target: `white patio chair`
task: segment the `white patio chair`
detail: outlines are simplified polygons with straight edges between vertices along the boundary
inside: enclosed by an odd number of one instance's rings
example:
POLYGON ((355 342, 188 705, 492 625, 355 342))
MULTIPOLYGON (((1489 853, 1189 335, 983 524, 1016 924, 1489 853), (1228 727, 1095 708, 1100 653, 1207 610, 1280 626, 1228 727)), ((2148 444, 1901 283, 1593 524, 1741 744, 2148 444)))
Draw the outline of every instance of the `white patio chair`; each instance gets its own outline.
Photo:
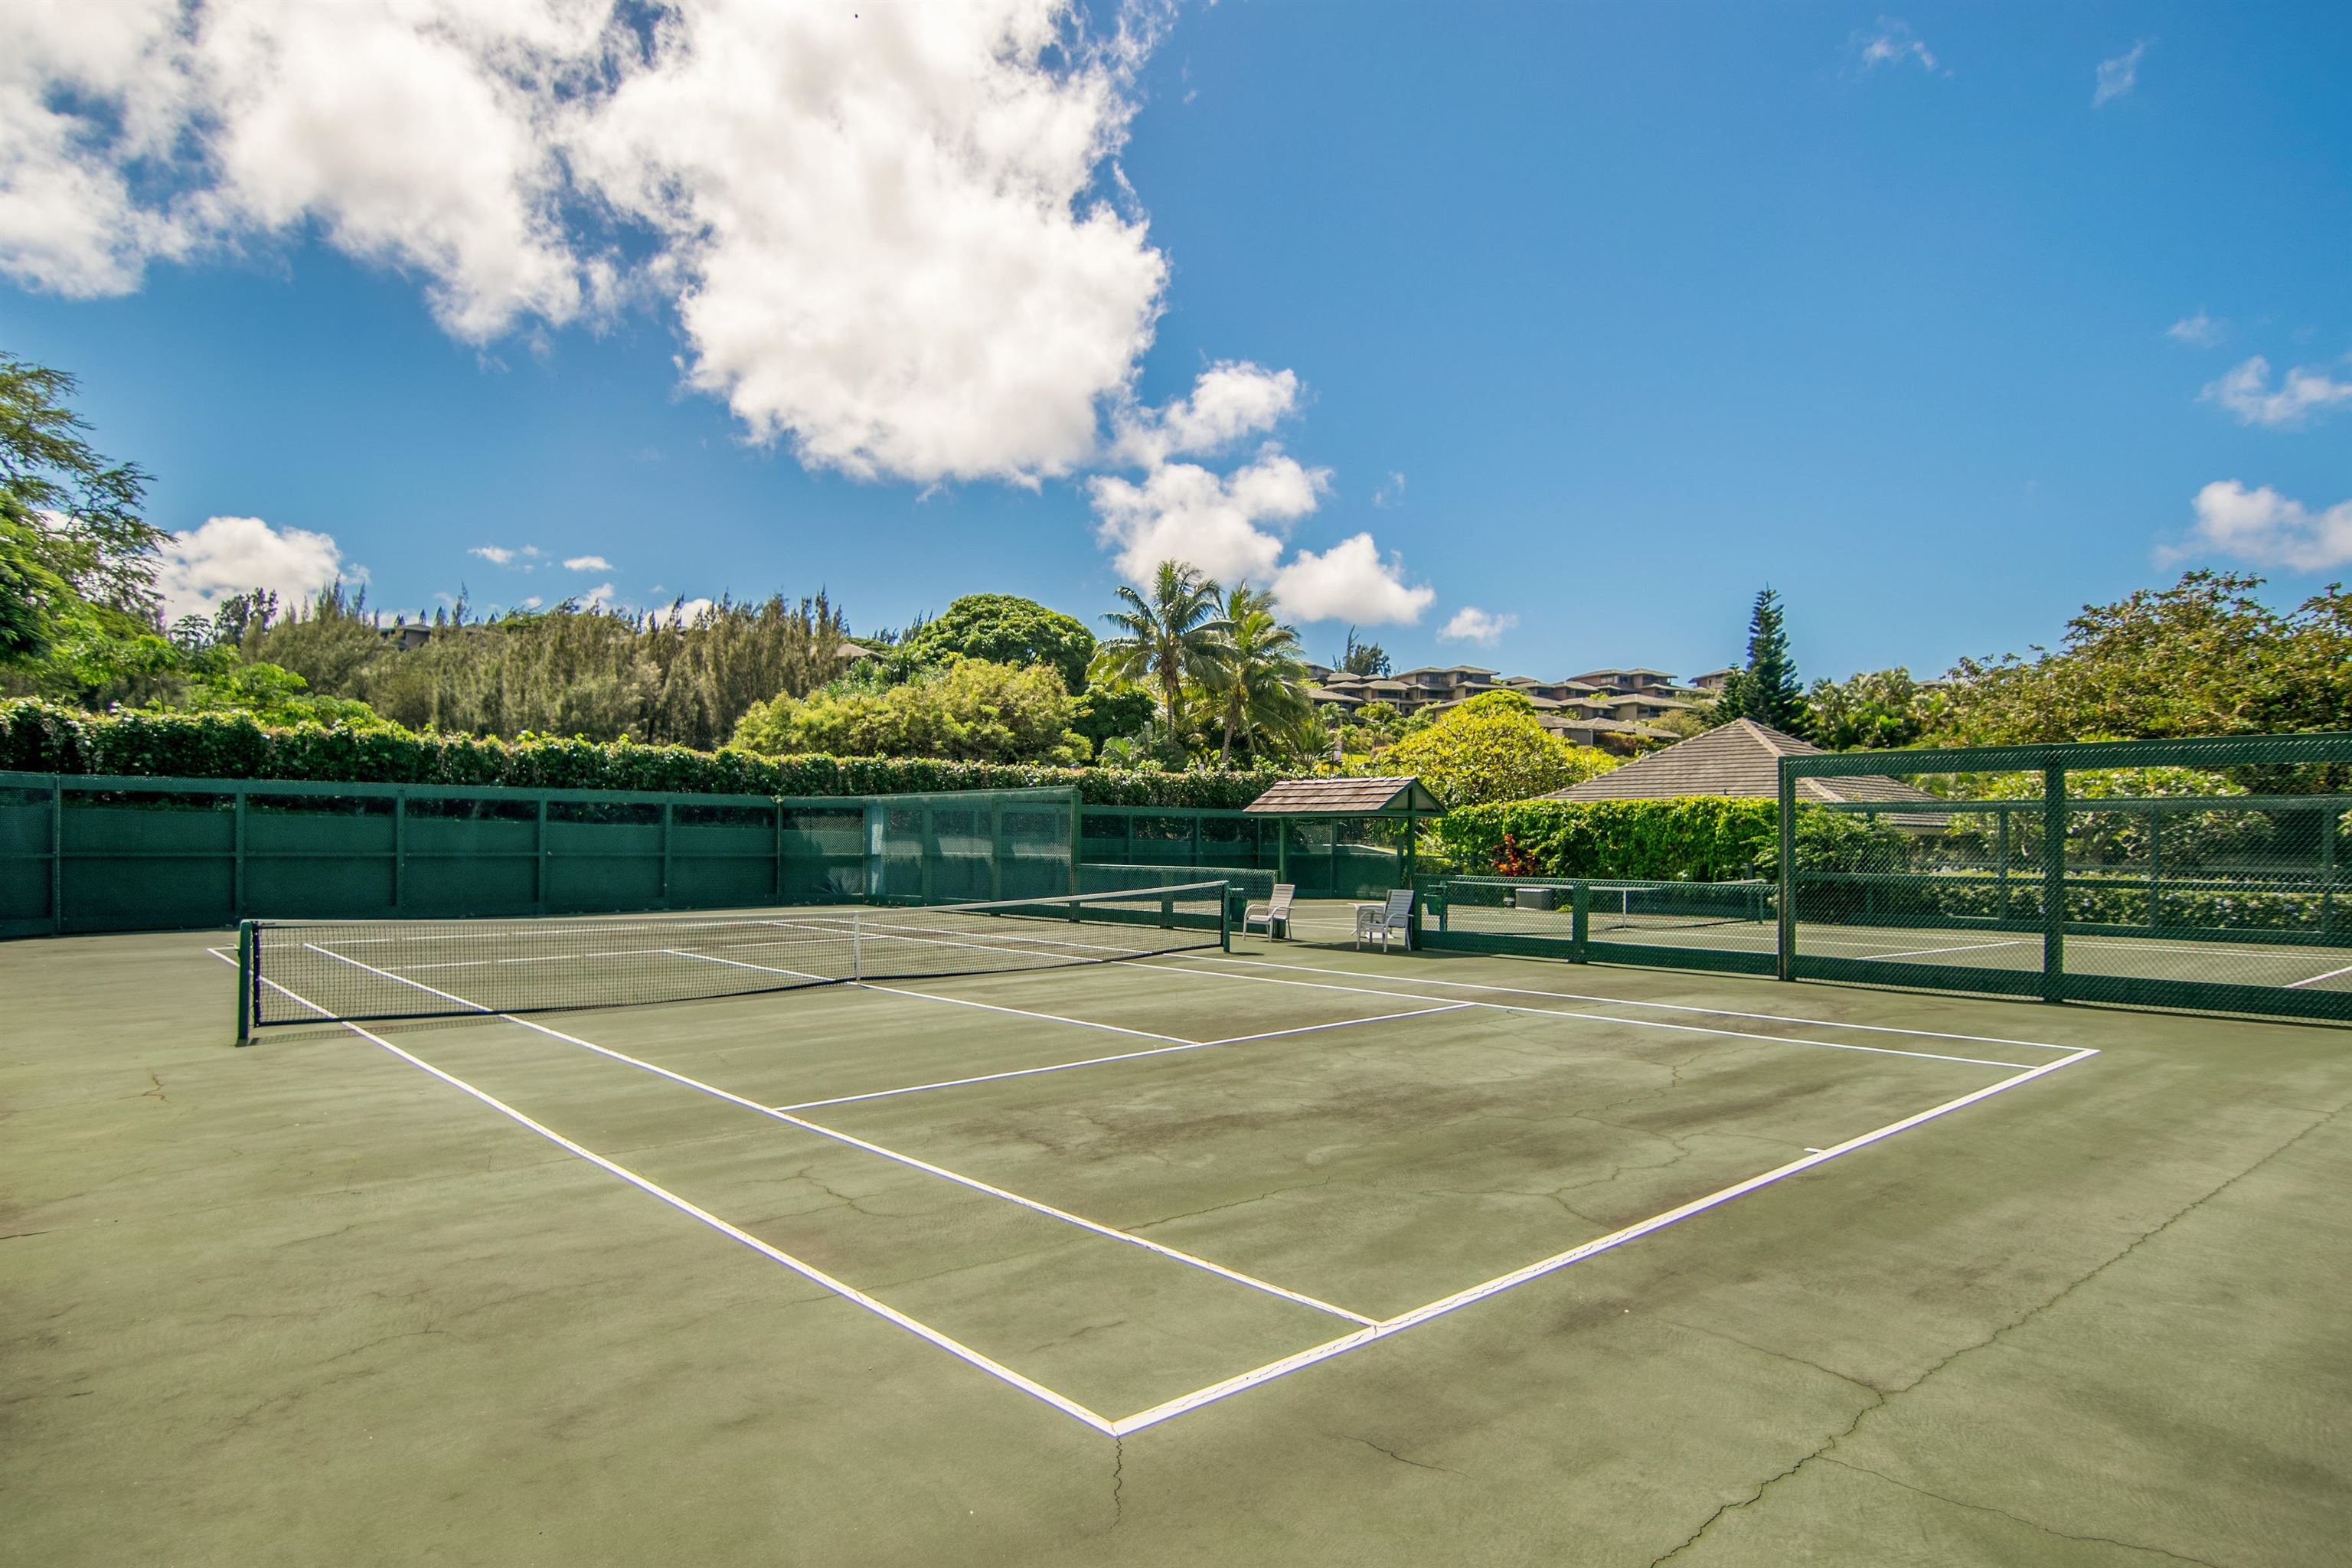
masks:
POLYGON ((1288 937, 1292 905, 1296 891, 1295 884, 1275 884, 1272 889, 1270 902, 1246 905, 1241 927, 1245 935, 1253 924, 1265 923, 1269 940, 1288 937))
POLYGON ((1359 905, 1356 911, 1356 942, 1359 947, 1369 942, 1378 942, 1385 952, 1391 939, 1401 940, 1409 952, 1412 944, 1411 923, 1414 894, 1409 888, 1391 891, 1385 903, 1359 905))

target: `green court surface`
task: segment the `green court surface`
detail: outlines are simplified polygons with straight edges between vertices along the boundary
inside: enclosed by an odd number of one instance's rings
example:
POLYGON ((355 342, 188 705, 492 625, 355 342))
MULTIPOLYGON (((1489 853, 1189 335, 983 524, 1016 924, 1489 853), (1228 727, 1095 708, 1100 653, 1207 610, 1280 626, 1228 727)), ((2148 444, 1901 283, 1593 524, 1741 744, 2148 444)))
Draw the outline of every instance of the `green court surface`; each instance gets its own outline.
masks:
MULTIPOLYGON (((0 1304, 8 1323, 0 1424, 1 1562, 34 1563, 1795 1563, 2303 1564, 2339 1560, 2351 1480, 2352 1029, 1938 996, 1670 971, 1266 942, 1118 963, 506 1017, 275 1027, 236 1050, 225 933, 46 939, 0 945, 0 1304)), ((1301 936, 1345 933, 1335 906, 1301 910, 1301 936)))

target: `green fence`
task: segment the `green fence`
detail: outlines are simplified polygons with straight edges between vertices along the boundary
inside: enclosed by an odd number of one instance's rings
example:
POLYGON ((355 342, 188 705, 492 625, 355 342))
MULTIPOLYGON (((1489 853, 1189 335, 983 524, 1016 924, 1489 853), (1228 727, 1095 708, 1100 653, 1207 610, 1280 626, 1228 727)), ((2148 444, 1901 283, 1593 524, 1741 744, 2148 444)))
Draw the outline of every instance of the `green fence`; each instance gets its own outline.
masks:
POLYGON ((1813 754, 1781 759, 1776 879, 1745 883, 1641 883, 1486 877, 1431 879, 1423 883, 1423 940, 1429 947, 2080 1001, 2352 1020, 2352 734, 1813 754), (1805 778, 1895 779, 1916 792, 1910 799, 1804 802, 1805 778))
POLYGON ((1161 867, 1217 876, 1233 869, 1257 871, 1297 886, 1298 898, 1377 900, 1407 880, 1402 823, 1388 820, 1273 816, 1230 810, 1087 805, 1084 809, 1080 856, 1086 864, 1161 867))
POLYGON ((350 919, 592 913, 838 901, 929 902, 1024 897, 1074 891, 1077 795, 1068 788, 782 800, 762 796, 0 773, 0 936, 225 926, 245 918, 350 919))

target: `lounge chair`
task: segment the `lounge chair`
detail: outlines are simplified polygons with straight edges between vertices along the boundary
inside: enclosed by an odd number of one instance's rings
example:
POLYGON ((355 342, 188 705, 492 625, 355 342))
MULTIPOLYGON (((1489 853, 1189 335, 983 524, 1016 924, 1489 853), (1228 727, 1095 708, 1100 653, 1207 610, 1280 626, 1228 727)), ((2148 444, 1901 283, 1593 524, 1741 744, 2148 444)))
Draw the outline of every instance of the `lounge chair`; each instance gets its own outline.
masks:
POLYGON ((1242 930, 1245 935, 1253 924, 1265 923, 1269 940, 1288 937, 1292 905, 1296 891, 1295 884, 1275 884, 1269 902, 1246 905, 1242 921, 1242 930))
POLYGON ((1392 890, 1384 904, 1366 904, 1357 906, 1355 935, 1358 946, 1376 940, 1385 952, 1391 938, 1401 940, 1409 952, 1412 945, 1411 927, 1414 895, 1411 889, 1392 890))

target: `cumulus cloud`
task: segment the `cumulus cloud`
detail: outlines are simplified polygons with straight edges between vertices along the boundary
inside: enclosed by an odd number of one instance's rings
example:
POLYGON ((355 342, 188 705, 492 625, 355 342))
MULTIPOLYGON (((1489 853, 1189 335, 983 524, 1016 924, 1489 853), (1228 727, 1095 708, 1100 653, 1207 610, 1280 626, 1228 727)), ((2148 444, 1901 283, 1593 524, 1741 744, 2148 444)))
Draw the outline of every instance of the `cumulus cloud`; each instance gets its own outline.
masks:
POLYGON ((1518 623, 1517 614, 1492 615, 1479 608, 1465 605, 1455 612, 1438 634, 1441 638, 1475 642, 1483 646, 1491 646, 1518 623))
POLYGON ((571 597, 582 605, 594 610, 612 607, 616 588, 613 582, 608 581, 571 597))
POLYGON ((542 607, 544 601, 541 595, 530 595, 519 601, 515 606, 516 609, 523 611, 535 611, 542 607))
POLYGON ((2225 340, 2229 323, 2211 318, 2201 310, 2196 315, 2179 320, 2168 328, 2166 335, 2177 342, 2192 346, 2202 347, 2216 346, 2225 340))
POLYGON ((2352 500, 2339 502, 2317 513, 2266 486, 2251 489, 2238 480, 2210 483, 2198 493, 2193 503, 2196 520, 2186 544, 2159 548, 2158 557, 2168 562, 2210 552, 2256 564, 2309 572, 2327 571, 2352 564, 2352 500))
POLYGON ((2131 91, 2136 85, 2137 66, 2153 40, 2141 39, 2124 54, 2098 63, 2093 107, 2099 107, 2131 91))
POLYGON ((2313 413, 2352 402, 2352 381, 2336 379, 2326 369, 2300 366, 2284 373, 2275 389, 2270 384, 2271 368, 2265 356, 2254 355, 2204 388, 2200 396, 2234 413, 2243 424, 2291 428, 2304 424, 2313 413))
POLYGON ((9 47, 0 58, 0 271, 28 286, 81 297, 135 289, 148 264, 313 232, 346 253, 419 277, 445 329, 476 343, 524 325, 588 319, 638 296, 667 300, 686 337, 688 382, 725 400, 756 438, 788 438, 807 464, 923 481, 986 477, 1028 482, 1076 468, 1097 447, 1099 407, 1124 395, 1156 323, 1168 269, 1142 222, 1102 196, 1134 107, 1129 81, 1152 41, 1160 12, 1136 6, 1105 36, 1050 0, 975 0, 944 8, 684 0, 649 11, 601 0, 415 0, 399 5, 128 0, 104 6, 24 0, 9 8, 9 47))
POLYGON ((1138 482, 1116 476, 1097 476, 1088 484, 1102 543, 1118 551, 1115 563, 1121 574, 1139 584, 1149 582, 1160 561, 1176 560, 1191 563, 1229 586, 1244 580, 1263 584, 1272 578, 1283 551, 1287 525, 1315 510, 1329 483, 1328 470, 1306 467, 1271 445, 1248 464, 1223 477, 1191 462, 1162 464, 1138 482))
POLYGON ((613 570, 612 563, 601 555, 589 554, 563 559, 562 564, 568 570, 578 572, 608 573, 613 570))
POLYGON ((365 581, 366 570, 345 562, 334 539, 328 534, 293 528, 276 529, 258 517, 214 516, 195 530, 175 532, 159 549, 154 581, 167 622, 190 614, 208 614, 227 597, 258 588, 276 593, 282 603, 290 605, 307 600, 339 581, 365 581))
POLYGON ((1146 467, 1156 466, 1175 456, 1223 452, 1244 437, 1267 431, 1297 408, 1300 389, 1297 376, 1288 369, 1273 373, 1249 362, 1218 362, 1197 377, 1192 393, 1161 409, 1122 407, 1114 417, 1115 437, 1111 450, 1116 458, 1146 467))
POLYGON ((1382 558, 1369 532, 1353 535, 1319 554, 1304 550, 1276 574, 1271 590, 1282 611, 1303 620, 1347 620, 1369 624, 1414 624, 1435 596, 1433 588, 1406 584, 1401 561, 1382 558))
POLYGON ((1897 18, 1881 16, 1873 28, 1854 33, 1851 41, 1864 72, 1884 66, 1895 66, 1912 62, 1931 72, 1937 68, 1937 59, 1906 23, 1897 18))
POLYGON ((516 558, 519 552, 513 549, 493 545, 472 547, 467 552, 492 563, 500 566, 510 564, 516 558))

